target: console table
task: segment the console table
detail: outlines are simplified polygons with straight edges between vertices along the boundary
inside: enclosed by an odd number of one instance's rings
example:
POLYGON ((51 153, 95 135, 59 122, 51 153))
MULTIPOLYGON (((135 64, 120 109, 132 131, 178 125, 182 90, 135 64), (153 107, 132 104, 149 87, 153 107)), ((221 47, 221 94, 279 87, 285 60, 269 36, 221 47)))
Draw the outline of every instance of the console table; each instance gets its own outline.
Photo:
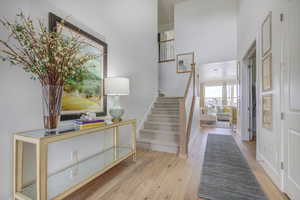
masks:
POLYGON ((14 134, 14 199, 21 200, 44 200, 53 199, 55 200, 62 199, 91 181, 124 160, 132 156, 135 162, 136 156, 136 121, 134 120, 121 121, 123 122, 109 124, 105 126, 81 130, 75 130, 58 133, 54 135, 47 135, 44 130, 36 130, 14 134), (113 129, 113 146, 63 169, 53 174, 48 175, 48 144, 65 140, 76 137, 99 133, 100 132, 109 129, 113 129), (23 144, 26 143, 34 144, 36 147, 36 180, 27 185, 23 185, 23 144), (131 124, 131 144, 126 146, 121 146, 119 142, 119 128, 122 126, 127 126, 131 124), (76 178, 72 179, 68 178, 75 170, 77 173, 76 178))

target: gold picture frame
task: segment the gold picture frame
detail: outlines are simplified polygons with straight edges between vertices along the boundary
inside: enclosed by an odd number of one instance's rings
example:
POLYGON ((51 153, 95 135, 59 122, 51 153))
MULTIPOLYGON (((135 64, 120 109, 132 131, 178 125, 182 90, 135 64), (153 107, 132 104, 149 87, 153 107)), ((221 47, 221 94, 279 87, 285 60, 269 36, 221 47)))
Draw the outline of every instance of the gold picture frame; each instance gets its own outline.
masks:
POLYGON ((262 88, 263 92, 272 90, 272 54, 268 54, 262 61, 262 88))
POLYGON ((269 95, 263 95, 262 98, 262 124, 263 128, 270 129, 272 129, 273 125, 273 95, 271 94, 267 94, 269 95))
POLYGON ((271 51, 272 47, 272 12, 270 12, 267 16, 263 23, 261 27, 262 47, 262 56, 264 57, 271 51))
POLYGON ((177 54, 176 57, 176 72, 179 73, 188 73, 192 72, 192 65, 195 64, 195 56, 194 52, 190 52, 188 53, 177 54))

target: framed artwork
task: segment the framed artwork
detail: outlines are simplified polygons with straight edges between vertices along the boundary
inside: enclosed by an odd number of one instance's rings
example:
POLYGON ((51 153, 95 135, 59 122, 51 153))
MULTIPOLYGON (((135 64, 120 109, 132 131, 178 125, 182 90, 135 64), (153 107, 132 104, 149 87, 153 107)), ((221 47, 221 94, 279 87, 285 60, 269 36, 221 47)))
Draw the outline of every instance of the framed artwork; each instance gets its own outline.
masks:
POLYGON ((262 55, 263 57, 267 55, 271 50, 272 46, 272 12, 270 12, 264 21, 261 28, 262 36, 262 55))
POLYGON ((272 117, 273 111, 273 101, 271 93, 270 95, 266 95, 262 96, 262 124, 263 128, 272 129, 273 123, 273 115, 272 117))
POLYGON ((49 13, 49 31, 56 31, 58 27, 62 28, 62 32, 66 38, 72 36, 79 36, 86 45, 82 50, 82 53, 87 52, 91 54, 94 54, 98 57, 86 64, 87 70, 82 75, 79 79, 70 81, 64 85, 64 92, 62 100, 62 115, 61 120, 67 120, 78 119, 83 113, 90 112, 95 112, 97 116, 102 116, 106 115, 107 111, 107 99, 104 93, 104 80, 107 76, 107 44, 89 33, 84 31, 72 24, 64 20, 63 19, 63 24, 61 18, 57 16, 52 13, 49 13))
POLYGON ((270 54, 264 58, 262 62, 262 90, 264 91, 268 91, 272 90, 272 54, 270 54))
POLYGON ((192 64, 196 63, 195 62, 195 59, 194 52, 189 53, 177 54, 176 58, 177 72, 178 73, 188 73, 192 71, 192 64))

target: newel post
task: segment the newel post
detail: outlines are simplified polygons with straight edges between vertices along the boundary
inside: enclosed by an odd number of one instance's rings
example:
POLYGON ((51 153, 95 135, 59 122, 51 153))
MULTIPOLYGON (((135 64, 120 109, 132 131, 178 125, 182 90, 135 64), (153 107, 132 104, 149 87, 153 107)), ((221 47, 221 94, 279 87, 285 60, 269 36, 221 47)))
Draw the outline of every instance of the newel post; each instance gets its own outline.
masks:
POLYGON ((180 138, 179 149, 179 156, 183 158, 187 158, 187 145, 186 124, 186 117, 185 98, 181 98, 179 101, 179 113, 180 131, 180 138))
POLYGON ((195 75, 196 73, 195 69, 196 63, 195 62, 191 64, 192 68, 192 72, 193 86, 193 96, 195 96, 196 92, 196 79, 195 75))

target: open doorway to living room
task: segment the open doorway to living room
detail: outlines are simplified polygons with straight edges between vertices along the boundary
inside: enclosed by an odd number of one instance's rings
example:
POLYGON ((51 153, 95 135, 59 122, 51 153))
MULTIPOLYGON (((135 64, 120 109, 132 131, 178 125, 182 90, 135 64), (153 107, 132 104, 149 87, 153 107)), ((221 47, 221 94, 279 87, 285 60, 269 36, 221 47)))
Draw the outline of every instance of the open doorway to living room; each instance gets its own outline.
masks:
POLYGON ((236 61, 228 61, 230 62, 212 63, 203 65, 199 68, 200 73, 201 107, 201 119, 200 117, 201 126, 205 127, 226 128, 235 129, 237 120, 237 93, 236 70, 236 61))

